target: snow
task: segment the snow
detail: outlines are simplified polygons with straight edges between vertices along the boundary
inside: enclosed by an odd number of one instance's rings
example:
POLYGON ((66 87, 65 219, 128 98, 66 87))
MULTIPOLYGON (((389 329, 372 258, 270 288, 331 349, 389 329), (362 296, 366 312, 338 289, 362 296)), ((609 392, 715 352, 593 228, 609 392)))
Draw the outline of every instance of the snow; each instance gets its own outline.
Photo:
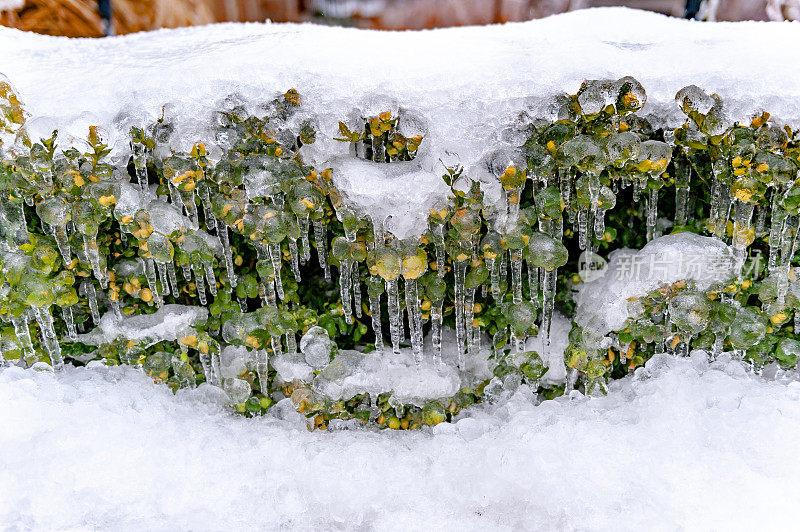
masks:
POLYGON ((441 177, 445 170, 440 166, 437 171, 424 170, 416 161, 398 162, 391 164, 377 163, 346 157, 337 157, 327 163, 333 170, 334 184, 344 197, 345 203, 350 206, 361 216, 371 217, 377 225, 382 224, 385 230, 389 231, 399 239, 403 240, 413 237, 418 238, 421 233, 417 228, 426 228, 431 209, 438 210, 449 204, 452 193, 441 177))
MULTIPOLYGON (((340 119, 353 126, 360 116, 372 116, 384 110, 407 116, 412 124, 423 126, 425 139, 415 162, 419 167, 411 182, 427 183, 429 175, 441 175, 445 165, 459 164, 470 169, 488 153, 520 138, 513 126, 523 112, 533 117, 553 117, 555 97, 565 92, 575 93, 585 79, 635 77, 643 84, 649 96, 643 112, 657 124, 677 125, 684 119, 673 99, 676 92, 690 83, 721 95, 732 118, 741 120, 765 108, 777 119, 800 124, 800 64, 795 57, 800 39, 799 23, 702 23, 620 8, 582 10, 524 23, 415 32, 383 32, 300 24, 227 24, 152 32, 97 40, 47 37, 0 27, 0 69, 18 89, 32 117, 60 127, 65 133, 85 138, 87 124, 96 120, 110 131, 112 138, 122 139, 130 126, 160 116, 165 103, 168 117, 176 117, 178 134, 169 146, 188 150, 192 143, 210 139, 211 116, 229 96, 246 103, 252 112, 262 112, 261 105, 292 87, 302 94, 304 105, 298 120, 311 115, 319 128, 316 143, 302 154, 320 167, 349 152, 348 144, 336 141, 340 119)), ((375 216, 394 212, 393 220, 402 219, 412 202, 382 205, 372 200, 385 184, 380 180, 357 182, 368 204, 379 208, 375 216)), ((413 236, 421 227, 399 228, 413 236)))
POLYGON ((698 290, 707 290, 713 283, 724 281, 732 276, 734 262, 731 248, 717 238, 700 236, 689 231, 656 238, 640 250, 622 249, 611 252, 605 271, 594 273, 600 277, 581 285, 576 296, 577 306, 575 320, 580 326, 590 328, 600 335, 621 329, 631 314, 629 307, 629 298, 642 296, 664 284, 668 285, 681 280, 693 280, 698 290))
POLYGON ((25 0, 0 0, 0 11, 7 11, 18 10, 24 6, 25 0))
POLYGON ((173 396, 165 386, 157 386, 136 370, 117 367, 68 368, 57 373, 11 368, 0 373, 0 502, 0 522, 12 529, 222 529, 333 528, 388 529, 749 529, 790 528, 796 523, 793 510, 800 502, 800 462, 796 458, 796 442, 800 440, 800 384, 751 376, 737 362, 708 363, 696 353, 691 359, 656 358, 631 378, 612 384, 608 397, 584 398, 579 394, 535 406, 525 385, 505 403, 468 409, 456 423, 408 433, 359 429, 307 433, 304 419, 280 403, 275 409, 284 417, 242 418, 228 413, 207 386, 173 396))

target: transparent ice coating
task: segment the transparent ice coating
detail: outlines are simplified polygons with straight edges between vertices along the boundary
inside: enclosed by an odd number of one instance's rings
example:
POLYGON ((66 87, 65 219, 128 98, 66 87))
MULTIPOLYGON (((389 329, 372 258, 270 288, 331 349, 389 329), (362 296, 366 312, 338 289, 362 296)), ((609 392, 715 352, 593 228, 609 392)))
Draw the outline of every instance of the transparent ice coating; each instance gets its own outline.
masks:
POLYGON ((128 317, 117 317, 112 310, 104 314, 99 323, 93 330, 87 333, 78 335, 77 341, 89 345, 97 346, 122 339, 144 342, 144 347, 163 341, 173 341, 182 336, 193 325, 203 323, 208 318, 208 310, 204 307, 170 304, 164 306, 152 314, 146 315, 142 314, 128 317))
POLYGON ((303 97, 303 110, 297 120, 314 115, 321 133, 318 141, 329 158, 346 152, 348 148, 334 141, 339 120, 405 108, 425 126, 431 155, 446 162, 453 155, 467 168, 500 142, 502 130, 524 109, 544 118, 553 114, 552 99, 562 93, 574 94, 585 79, 614 79, 631 75, 647 88, 647 103, 640 113, 654 117, 654 126, 682 124, 683 116, 673 100, 678 90, 692 83, 724 98, 726 113, 739 118, 766 108, 775 116, 796 124, 800 118, 800 62, 796 61, 797 25, 773 23, 698 23, 622 8, 580 10, 524 23, 416 32, 380 32, 302 24, 227 24, 170 30, 98 40, 68 40, 0 28, 0 71, 11 79, 32 117, 47 116, 59 125, 78 130, 91 115, 115 138, 143 117, 159 117, 166 103, 168 116, 176 117, 175 148, 190 146, 204 138, 213 113, 230 95, 255 112, 261 102, 294 87, 303 97), (380 65, 351 50, 402 50, 403 61, 395 66, 380 65), (758 76, 741 66, 758 64, 758 76), (675 68, 675 58, 680 56, 680 68, 675 68))

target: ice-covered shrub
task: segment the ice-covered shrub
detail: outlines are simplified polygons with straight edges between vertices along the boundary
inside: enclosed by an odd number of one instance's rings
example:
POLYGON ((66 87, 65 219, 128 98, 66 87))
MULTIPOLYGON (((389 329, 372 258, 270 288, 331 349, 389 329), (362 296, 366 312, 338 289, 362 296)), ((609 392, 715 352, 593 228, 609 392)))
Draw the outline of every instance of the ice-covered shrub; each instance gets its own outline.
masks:
POLYGON ((525 382, 549 398, 577 385, 588 391, 602 390, 607 379, 623 376, 656 352, 705 349, 714 354, 730 349, 756 363, 795 364, 800 351, 791 321, 800 303, 800 288, 793 270, 800 200, 798 134, 761 114, 748 124, 728 123, 721 99, 690 85, 675 96, 687 122, 672 132, 654 128, 638 112, 646 101, 645 89, 633 78, 586 81, 576 95, 562 99, 555 122, 522 116, 504 144, 467 169, 448 157, 432 172, 429 162, 439 157, 425 142, 426 122, 404 109, 341 118, 338 141, 350 144, 350 153, 321 161, 315 118, 301 114, 302 98, 294 89, 260 106, 257 113, 232 99, 218 111, 212 134, 185 149, 167 109, 155 123, 132 125, 123 139, 91 123, 80 139, 42 119, 29 120, 8 79, 0 77, 0 199, 2 356, 5 363, 81 363, 100 358, 109 364, 132 364, 176 388, 206 382, 224 389, 240 412, 260 413, 284 395, 321 427, 333 418, 372 420, 395 429, 441 422, 466 406, 525 382), (550 342, 555 308, 574 322, 564 353, 550 342), (613 250, 609 266, 589 279, 585 265, 613 250))

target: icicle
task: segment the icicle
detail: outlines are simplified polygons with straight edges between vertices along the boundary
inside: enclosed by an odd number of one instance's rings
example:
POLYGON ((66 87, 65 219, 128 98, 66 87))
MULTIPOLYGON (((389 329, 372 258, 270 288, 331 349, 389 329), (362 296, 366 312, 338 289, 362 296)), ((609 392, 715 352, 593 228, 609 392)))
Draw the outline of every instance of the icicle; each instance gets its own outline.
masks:
POLYGON ((297 243, 295 239, 290 238, 288 246, 290 251, 291 267, 294 279, 299 283, 301 280, 301 275, 299 267, 299 251, 297 245, 297 243))
POLYGON ((564 395, 567 395, 573 390, 578 378, 578 371, 575 369, 569 368, 567 374, 565 384, 564 395))
POLYGON ((35 355, 35 354, 30 334, 27 313, 24 312, 20 317, 12 317, 11 321, 14 328, 16 339, 22 351, 22 358, 20 364, 23 360, 30 365, 35 355))
POLYGON ((181 214, 183 214, 185 206, 183 201, 181 197, 179 189, 170 181, 172 180, 167 180, 170 196, 171 202, 174 206, 178 208, 181 214))
POLYGON ((203 353, 201 352, 199 356, 205 380, 209 384, 213 384, 214 380, 213 370, 212 366, 211 355, 208 353, 203 353))
POLYGON ((230 244, 227 225, 221 220, 216 220, 217 234, 223 249, 223 255, 229 284, 231 288, 235 288, 237 285, 237 280, 234 268, 231 245, 230 244))
POLYGON ((605 210, 601 209, 600 207, 596 207, 594 214, 594 231, 596 238, 601 239, 603 238, 605 231, 605 210))
POLYGON ((66 230, 66 225, 58 225, 51 227, 53 233, 51 233, 55 240, 65 266, 69 266, 71 259, 71 248, 66 230))
POLYGON ((434 241, 436 257, 437 271, 437 275, 441 278, 443 278, 445 274, 445 248, 444 229, 444 225, 439 224, 435 224, 433 230, 434 241))
POLYGON ((506 191, 507 209, 507 217, 506 226, 510 228, 512 227, 516 227, 519 216, 522 187, 518 187, 506 191))
POLYGON ((310 223, 309 216, 307 213, 303 216, 297 218, 301 233, 301 254, 300 261, 304 266, 311 258, 309 236, 310 223))
POLYGON ((500 280, 499 261, 493 258, 485 258, 486 265, 490 273, 490 279, 491 293, 493 298, 497 301, 500 295, 500 280))
POLYGON ((273 265, 275 276, 275 285, 278 298, 283 300, 285 296, 281 276, 281 267, 282 263, 281 258, 281 248, 279 243, 270 243, 267 248, 270 259, 273 265))
POLYGON ((327 241, 326 230, 324 222, 321 220, 314 219, 312 222, 314 231, 315 242, 317 249, 319 263, 324 272, 325 278, 327 281, 331 281, 331 276, 330 269, 327 263, 327 241))
POLYGON ((85 282, 84 280, 85 292, 94 324, 98 325, 100 320, 100 316, 99 312, 98 305, 95 288, 91 281, 87 280, 85 282))
POLYGON ((398 280, 386 280, 386 289, 388 300, 388 306, 390 326, 390 334, 394 354, 400 354, 401 326, 401 320, 399 300, 398 280))
POLYGON ((342 305, 343 313, 347 324, 353 324, 352 311, 351 286, 351 279, 352 269, 350 261, 346 261, 342 260, 340 264, 339 273, 339 283, 342 305))
POLYGON ((211 352, 212 379, 211 384, 215 386, 222 387, 222 375, 220 363, 220 357, 218 351, 211 352))
POLYGON ((763 206, 756 206, 757 214, 756 213, 755 234, 756 237, 763 235, 765 231, 767 209, 763 206))
POLYGON ((133 161, 138 185, 143 194, 147 191, 148 184, 147 167, 147 154, 145 146, 139 143, 133 143, 133 161))
POLYGON ((466 329, 465 324, 465 282, 467 266, 467 261, 455 261, 455 283, 454 287, 455 293, 456 329, 456 340, 458 367, 461 368, 463 364, 463 355, 466 329))
POLYGON ((287 329, 285 333, 286 337, 286 348, 287 354, 292 355, 297 353, 297 344, 296 340, 295 331, 291 329, 287 329))
POLYGON ((195 195, 193 191, 181 194, 184 205, 190 219, 195 225, 200 226, 199 221, 198 212, 195 200, 195 195))
POLYGON ((197 292, 199 300, 202 306, 204 306, 207 304, 207 300, 205 287, 205 283, 203 277, 203 273, 202 269, 195 265, 192 265, 191 270, 194 274, 194 279, 197 292))
POLYGON ((67 331, 67 337, 70 341, 74 341, 77 337, 77 332, 75 327, 73 314, 73 310, 71 306, 61 307, 62 315, 67 331))
POLYGON ((273 335, 271 338, 271 346, 275 355, 280 356, 283 354, 281 340, 281 336, 273 335))
POLYGON ((437 363, 441 362, 441 358, 442 342, 441 333, 443 317, 443 300, 438 300, 432 304, 431 311, 431 327, 432 343, 434 351, 433 354, 434 361, 437 363))
POLYGON ((578 213, 579 241, 579 248, 584 251, 587 247, 588 235, 588 211, 585 207, 581 207, 578 213))
POLYGON ((646 237, 648 242, 652 241, 655 237, 657 218, 658 196, 658 189, 651 189, 648 197, 647 204, 646 226, 647 230, 646 237))
POLYGON ((54 369, 60 369, 63 365, 63 359, 59 342, 57 340, 52 317, 48 308, 33 307, 33 312, 42 335, 42 344, 50 357, 51 365, 54 369))
POLYGON ((203 267, 205 271, 205 275, 209 288, 209 290, 212 296, 216 297, 217 293, 216 279, 215 274, 213 269, 213 265, 210 261, 208 262, 204 262, 203 267))
POLYGON ((163 297, 170 295, 170 290, 166 264, 160 262, 156 262, 156 266, 158 271, 158 278, 161 284, 161 291, 163 297))
POLYGON ((171 292, 177 296, 180 294, 177 277, 173 261, 166 264, 169 278, 169 281, 171 285, 171 292))
POLYGON ((84 250, 87 256, 95 277, 100 283, 101 288, 105 288, 107 286, 107 282, 104 273, 101 269, 100 262, 100 257, 98 245, 95 237, 90 237, 83 235, 84 250))
POLYGON ((531 303, 538 307, 539 291, 539 284, 540 268, 533 266, 529 260, 527 263, 528 271, 528 275, 530 298, 531 303))
POLYGON ((552 317, 556 287, 557 277, 557 267, 550 270, 544 269, 543 292, 543 300, 542 304, 543 308, 540 332, 544 341, 544 352, 543 356, 549 356, 550 352, 550 326, 552 321, 552 317))
POLYGON ((353 262, 351 279, 353 290, 353 304, 356 317, 361 318, 362 316, 362 293, 359 263, 355 261, 353 262))
POLYGON ((500 284, 505 283, 507 278, 508 262, 508 253, 502 252, 501 253, 500 265, 499 270, 500 284))
POLYGON ((192 276, 191 266, 188 264, 181 266, 184 279, 187 282, 191 282, 192 276))
POLYGON ((423 338, 421 312, 420 310, 416 279, 404 279, 406 308, 407 312, 411 338, 411 343, 418 368, 421 364, 423 355, 423 338))
POLYGON ((714 236, 721 239, 725 236, 727 228, 727 221, 730 208, 730 198, 729 187, 715 177, 712 184, 712 201, 711 218, 714 224, 714 236))
POLYGON ((786 216, 786 212, 781 209, 779 205, 780 198, 783 194, 782 189, 776 189, 772 198, 772 206, 770 210, 771 216, 771 221, 769 237, 769 248, 768 269, 770 273, 774 272, 777 262, 778 251, 781 247, 780 239, 783 232, 783 227, 786 216))
POLYGON ((163 305, 163 301, 157 285, 157 280, 154 259, 150 258, 145 259, 145 274, 148 285, 152 293, 154 302, 157 308, 159 308, 163 305))
POLYGON ((781 240, 782 246, 780 258, 780 262, 778 266, 778 286, 777 303, 781 308, 784 303, 789 284, 789 275, 791 267, 791 263, 797 248, 798 224, 800 221, 800 216, 793 215, 786 218, 784 231, 781 240))
POLYGON ((117 299, 115 300, 111 300, 110 303, 111 308, 115 316, 119 319, 123 318, 123 314, 120 301, 117 299))
POLYGON ((208 187, 203 181, 198 186, 199 192, 203 206, 203 210, 207 228, 209 231, 214 230, 219 230, 219 225, 214 215, 208 187))
POLYGON ((261 394, 269 397, 268 380, 268 354, 266 349, 256 350, 256 369, 259 380, 261 394))
POLYGON ((474 303, 476 288, 471 288, 466 290, 465 315, 465 329, 466 335, 467 351, 471 356, 475 355, 475 328, 473 324, 474 320, 474 303))
POLYGON ((676 204, 674 226, 684 226, 687 222, 687 211, 688 207, 691 182, 691 165, 688 159, 682 158, 674 159, 675 173, 675 206, 676 204))
POLYGON ((384 346, 381 319, 381 315, 380 296, 376 297, 370 297, 370 310, 373 332, 375 336, 375 347, 378 352, 383 352, 384 346))
POLYGON ((512 291, 513 303, 518 304, 522 302, 522 269, 523 263, 521 253, 516 250, 512 250, 511 253, 512 279, 512 291))
POLYGON ((561 168, 558 171, 559 184, 562 200, 564 204, 564 209, 569 212, 571 212, 570 206, 571 202, 571 177, 569 169, 561 168))

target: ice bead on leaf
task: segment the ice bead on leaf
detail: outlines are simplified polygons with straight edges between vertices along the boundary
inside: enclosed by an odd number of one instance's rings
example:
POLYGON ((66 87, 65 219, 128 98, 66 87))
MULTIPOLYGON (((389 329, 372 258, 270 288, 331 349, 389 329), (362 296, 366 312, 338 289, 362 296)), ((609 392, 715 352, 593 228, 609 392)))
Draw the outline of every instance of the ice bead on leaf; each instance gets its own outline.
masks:
POLYGON ((666 169, 671 159, 672 150, 668 144, 664 142, 653 140, 649 140, 641 143, 638 159, 638 170, 644 174, 654 177, 660 176, 666 169))
POLYGON ((568 259, 568 252, 563 243, 541 232, 536 232, 531 235, 528 245, 530 263, 537 267, 552 269, 565 265, 568 259))
POLYGON ((250 383, 242 379, 236 378, 225 379, 223 383, 223 389, 228 395, 232 404, 236 405, 243 404, 250 396, 252 391, 250 383))
POLYGON ((587 80, 581 86, 577 95, 577 101, 582 113, 587 116, 596 115, 615 102, 616 96, 614 89, 614 83, 610 80, 587 80))
POLYGON ((307 363, 316 369, 320 369, 327 365, 336 353, 337 349, 335 344, 331 339, 328 333, 324 328, 317 326, 312 326, 302 337, 300 343, 300 350, 303 354, 307 363))
POLYGON ((618 168, 622 168, 630 161, 638 159, 641 141, 638 135, 630 131, 618 133, 614 133, 605 138, 605 149, 611 164, 618 168))
POLYGON ((766 333, 767 327, 767 320, 759 312, 751 308, 745 307, 739 309, 732 324, 728 339, 733 346, 738 349, 746 349, 755 345, 763 339, 766 333))
POLYGON ((601 145, 594 137, 587 135, 580 135, 564 143, 560 150, 562 158, 567 165, 576 167, 582 172, 595 175, 600 173, 606 165, 606 157, 601 145))
POLYGON ((616 109, 617 113, 624 114, 640 110, 646 102, 647 98, 644 88, 639 81, 630 76, 626 76, 614 82, 614 90, 616 94, 616 109))
POLYGON ((689 85, 679 90, 676 95, 675 99, 683 112, 689 117, 694 113, 698 113, 705 116, 711 109, 715 103, 714 99, 703 90, 695 85, 689 85))
POLYGON ((709 323, 711 316, 712 307, 708 298, 704 293, 682 293, 675 296, 669 301, 669 315, 671 322, 681 330, 693 335, 697 334, 705 330, 709 323))

